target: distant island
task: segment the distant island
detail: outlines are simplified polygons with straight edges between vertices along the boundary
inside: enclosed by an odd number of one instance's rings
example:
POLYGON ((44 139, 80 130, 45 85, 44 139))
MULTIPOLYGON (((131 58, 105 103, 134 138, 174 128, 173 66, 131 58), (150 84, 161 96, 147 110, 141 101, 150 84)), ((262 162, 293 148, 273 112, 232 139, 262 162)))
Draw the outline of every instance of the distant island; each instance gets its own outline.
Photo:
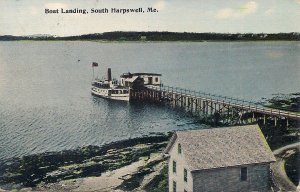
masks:
POLYGON ((238 33, 234 34, 224 33, 203 33, 181 32, 127 32, 117 31, 115 32, 109 32, 89 34, 74 36, 64 36, 64 37, 49 35, 36 35, 20 36, 4 35, 0 36, 0 41, 7 41, 30 40, 48 40, 46 41, 55 40, 68 40, 72 41, 77 40, 88 40, 111 41, 279 41, 300 41, 300 34, 299 32, 268 34, 270 33, 238 33))

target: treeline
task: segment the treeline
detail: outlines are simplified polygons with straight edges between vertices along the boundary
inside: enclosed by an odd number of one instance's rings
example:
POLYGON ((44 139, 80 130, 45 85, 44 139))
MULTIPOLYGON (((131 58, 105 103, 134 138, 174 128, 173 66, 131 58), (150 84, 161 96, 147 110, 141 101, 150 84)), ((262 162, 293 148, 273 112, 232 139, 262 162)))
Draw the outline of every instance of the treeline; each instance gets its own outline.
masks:
POLYGON ((235 34, 221 33, 191 33, 185 32, 181 33, 175 32, 123 32, 110 32, 90 34, 75 36, 58 37, 56 36, 12 36, 8 35, 0 36, 0 41, 28 40, 92 40, 115 41, 248 41, 271 40, 277 40, 300 41, 300 33, 292 32, 294 33, 278 33, 274 34, 260 33, 257 34, 253 33, 249 33, 243 34, 239 33, 235 34))

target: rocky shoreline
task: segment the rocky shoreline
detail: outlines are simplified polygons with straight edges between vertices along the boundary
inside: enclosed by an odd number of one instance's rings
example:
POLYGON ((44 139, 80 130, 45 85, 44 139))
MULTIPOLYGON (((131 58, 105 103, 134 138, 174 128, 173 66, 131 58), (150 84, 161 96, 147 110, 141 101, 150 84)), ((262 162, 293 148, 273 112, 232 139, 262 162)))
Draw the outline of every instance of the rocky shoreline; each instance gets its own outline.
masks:
MULTIPOLYGON (((147 161, 154 155, 160 154, 166 146, 171 134, 163 134, 156 136, 151 136, 120 141, 105 145, 101 147, 95 146, 88 146, 76 149, 77 150, 67 150, 59 152, 48 152, 40 154, 25 156, 21 158, 16 158, 0 162, 0 176, 0 184, 1 188, 8 190, 26 188, 30 188, 34 190, 37 187, 66 180, 90 177, 99 177, 104 173, 109 171, 116 170, 129 165, 142 159, 147 161)), ((142 169, 135 175, 126 182, 122 183, 121 188, 128 188, 134 182, 138 183, 135 178, 150 174, 152 168, 164 160, 157 160, 144 167, 148 169, 142 169)))
POLYGON ((300 93, 291 93, 289 94, 274 94, 274 97, 270 99, 264 99, 267 100, 263 102, 264 106, 276 109, 289 111, 294 112, 300 112, 300 93))

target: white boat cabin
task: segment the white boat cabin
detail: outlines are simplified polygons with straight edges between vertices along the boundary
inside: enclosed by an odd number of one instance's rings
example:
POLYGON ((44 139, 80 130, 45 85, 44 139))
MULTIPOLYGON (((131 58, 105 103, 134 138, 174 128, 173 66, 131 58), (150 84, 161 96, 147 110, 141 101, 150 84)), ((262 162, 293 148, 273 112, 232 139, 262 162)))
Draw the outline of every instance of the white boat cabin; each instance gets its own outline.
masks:
POLYGON ((142 86, 160 86, 161 84, 161 74, 151 73, 133 73, 127 72, 129 73, 125 73, 120 76, 120 85, 123 86, 127 87, 142 86))

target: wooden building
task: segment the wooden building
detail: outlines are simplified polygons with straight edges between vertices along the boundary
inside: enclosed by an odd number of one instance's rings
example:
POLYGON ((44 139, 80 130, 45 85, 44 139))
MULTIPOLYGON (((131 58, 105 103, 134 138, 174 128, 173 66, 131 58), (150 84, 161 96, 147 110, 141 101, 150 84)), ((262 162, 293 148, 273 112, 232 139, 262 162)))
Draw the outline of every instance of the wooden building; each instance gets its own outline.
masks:
POLYGON ((129 73, 125 73, 120 76, 121 85, 127 87, 137 87, 146 86, 144 87, 151 86, 160 86, 161 84, 161 74, 151 73, 133 73, 127 72, 129 73))
POLYGON ((260 129, 257 125, 242 126, 184 131, 179 131, 175 133, 170 140, 165 152, 169 157, 168 163, 169 187, 169 192, 210 192, 227 191, 231 192, 244 191, 268 191, 270 187, 270 163, 274 162, 275 158, 266 141, 260 129))

